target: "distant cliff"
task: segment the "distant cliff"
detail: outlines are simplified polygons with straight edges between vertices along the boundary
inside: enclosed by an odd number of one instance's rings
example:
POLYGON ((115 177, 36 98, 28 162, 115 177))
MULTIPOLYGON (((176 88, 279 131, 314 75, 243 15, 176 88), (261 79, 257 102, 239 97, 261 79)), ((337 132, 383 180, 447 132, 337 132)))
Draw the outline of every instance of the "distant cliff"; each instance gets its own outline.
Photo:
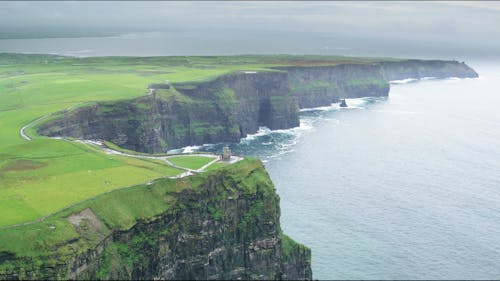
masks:
POLYGON ((436 60, 403 60, 405 61, 391 62, 382 62, 381 65, 385 79, 389 81, 395 80, 412 79, 420 79, 426 77, 438 78, 438 79, 454 77, 463 78, 474 78, 479 77, 477 73, 463 62, 436 60))
POLYGON ((387 96, 390 88, 388 81, 407 79, 420 79, 425 77, 442 78, 456 77, 461 78, 473 78, 478 77, 477 73, 463 62, 434 60, 402 60, 390 62, 377 62, 369 64, 344 64, 332 66, 318 66, 302 67, 298 66, 277 68, 288 72, 288 82, 291 91, 296 97, 300 108, 310 108, 329 105, 340 101, 338 99, 349 98, 387 96))
POLYGON ((465 64, 454 61, 436 61, 404 60, 399 61, 333 65, 329 66, 291 66, 275 67, 274 70, 255 72, 236 72, 221 76, 212 81, 174 84, 170 88, 154 90, 151 95, 131 100, 111 102, 100 102, 94 105, 76 109, 40 126, 39 134, 51 136, 63 136, 86 139, 104 139, 126 148, 144 152, 160 152, 189 145, 199 145, 205 143, 234 142, 247 135, 256 132, 261 125, 273 129, 284 129, 299 126, 298 108, 307 108, 330 105, 344 98, 353 98, 375 96, 387 96, 390 88, 388 81, 411 78, 418 79, 425 77, 445 78, 450 77, 477 77, 477 73, 465 64))
MULTIPOLYGON (((295 242, 282 233, 279 221, 280 215, 279 198, 269 177, 260 161, 247 159, 222 169, 203 174, 175 180, 161 179, 152 184, 119 190, 98 197, 44 222, 39 222, 37 227, 30 227, 28 235, 35 231, 41 231, 29 252, 16 253, 0 248, 0 279, 110 279, 114 280, 133 279, 194 280, 219 279, 312 279, 310 249, 295 242), (65 240, 67 233, 75 233, 65 240)), ((10 237, 12 244, 16 244, 20 237, 10 237)))
POLYGON ((389 84, 384 77, 381 67, 377 64, 343 64, 334 66, 287 67, 279 68, 288 72, 288 82, 291 92, 296 98, 300 108, 311 108, 321 106, 327 106, 337 102, 343 98, 354 98, 376 96, 387 96, 389 92, 389 84))

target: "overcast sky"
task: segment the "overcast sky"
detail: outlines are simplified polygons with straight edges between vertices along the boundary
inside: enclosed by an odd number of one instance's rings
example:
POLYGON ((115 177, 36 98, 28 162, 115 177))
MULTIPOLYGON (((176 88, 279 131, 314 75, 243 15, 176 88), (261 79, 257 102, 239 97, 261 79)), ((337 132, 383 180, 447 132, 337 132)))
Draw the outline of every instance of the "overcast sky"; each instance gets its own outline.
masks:
POLYGON ((293 44, 294 40, 299 44, 306 40, 314 40, 315 36, 332 39, 327 43, 338 42, 335 46, 326 46, 339 49, 355 44, 391 45, 400 48, 416 48, 422 43, 422 48, 433 49, 443 53, 448 48, 457 54, 471 52, 494 55, 500 52, 500 2, 315 2, 151 2, 92 2, 82 1, 40 2, 0 2, 0 32, 25 28, 67 28, 109 31, 181 31, 187 36, 201 33, 205 35, 210 34, 219 37, 225 34, 230 38, 238 33, 234 40, 243 38, 245 33, 253 34, 255 40, 272 40, 272 35, 293 37, 284 40, 293 44), (255 34, 263 34, 259 39, 255 34))

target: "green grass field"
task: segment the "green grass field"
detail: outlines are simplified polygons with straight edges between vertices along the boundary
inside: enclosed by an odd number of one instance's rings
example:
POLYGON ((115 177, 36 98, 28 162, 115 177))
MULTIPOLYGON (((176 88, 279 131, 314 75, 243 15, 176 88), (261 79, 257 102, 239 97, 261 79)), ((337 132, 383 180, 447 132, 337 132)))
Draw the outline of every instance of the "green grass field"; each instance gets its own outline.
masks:
MULTIPOLYGON (((77 232, 70 222, 66 218, 70 215, 88 208, 101 220, 104 234, 109 235, 112 231, 127 230, 140 220, 152 218, 174 207, 179 208, 176 204, 176 195, 184 189, 199 190, 205 181, 216 170, 199 176, 179 179, 159 179, 150 185, 142 184, 116 189, 107 193, 98 195, 90 200, 83 201, 49 216, 45 220, 9 228, 0 228, 0 253, 7 253, 26 258, 17 260, 13 263, 9 261, 0 263, 0 272, 42 262, 56 264, 71 258, 75 252, 84 252, 95 247, 101 241, 99 237, 86 237, 82 239, 82 234, 77 232), (57 250, 53 260, 47 260, 47 257, 53 255, 57 250)), ((245 178, 245 183, 255 189, 258 186, 272 186, 267 176, 263 172, 249 173, 261 165, 259 161, 252 159, 245 159, 231 166, 233 170, 227 171, 236 179, 245 178)))
POLYGON ((209 171, 217 169, 228 166, 229 164, 230 166, 230 164, 223 162, 217 162, 211 165, 206 168, 206 171, 209 171))
MULTIPOLYGON (((148 84, 168 81, 173 83, 210 80, 220 75, 239 70, 269 70, 269 66, 337 64, 355 60, 347 57, 285 56, 185 57, 150 57, 138 58, 116 57, 92 58, 75 58, 45 55, 0 54, 0 227, 32 221, 102 193, 129 186, 145 183, 156 178, 173 176, 185 172, 158 161, 106 154, 88 145, 38 136, 33 126, 24 130, 33 140, 25 140, 20 135, 20 129, 34 120, 55 112, 99 101, 128 99, 146 95, 148 84)), ((197 156, 179 156, 169 160, 177 165, 196 170, 213 159, 197 156)), ((371 62, 376 59, 357 59, 353 62, 363 63, 371 62)))
POLYGON ((184 167, 195 170, 199 169, 215 159, 207 157, 201 156, 176 156, 174 157, 169 157, 168 160, 172 163, 176 165, 184 167))

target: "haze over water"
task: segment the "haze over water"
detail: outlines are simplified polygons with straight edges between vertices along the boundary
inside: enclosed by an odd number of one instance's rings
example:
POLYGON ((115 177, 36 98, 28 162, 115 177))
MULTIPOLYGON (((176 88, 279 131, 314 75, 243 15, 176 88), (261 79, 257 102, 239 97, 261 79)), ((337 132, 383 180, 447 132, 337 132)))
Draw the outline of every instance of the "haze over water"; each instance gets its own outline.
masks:
POLYGON ((500 56, 500 35, 497 28, 500 24, 500 2, 466 1, 380 1, 290 1, 166 1, 126 1, 122 2, 110 1, 89 2, 81 1, 10 1, 0 3, 0 52, 53 53, 78 56, 130 56, 195 55, 272 54, 308 54, 407 57, 469 60, 473 58, 489 59, 500 56))

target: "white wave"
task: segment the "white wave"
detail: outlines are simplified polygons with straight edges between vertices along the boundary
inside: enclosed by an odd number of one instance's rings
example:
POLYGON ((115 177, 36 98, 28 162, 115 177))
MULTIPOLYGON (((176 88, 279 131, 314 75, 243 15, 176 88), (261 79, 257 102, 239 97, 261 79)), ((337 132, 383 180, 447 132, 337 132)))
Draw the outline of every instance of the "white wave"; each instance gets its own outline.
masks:
POLYGON ((393 80, 388 82, 391 84, 405 84, 413 82, 424 81, 441 80, 456 81, 466 79, 478 79, 476 78, 467 78, 453 77, 441 78, 430 76, 426 77, 422 77, 418 79, 411 78, 399 80, 393 80))
MULTIPOLYGON (((457 82, 464 79, 464 78, 454 77, 450 77, 443 80, 446 82, 457 82)), ((473 78, 465 78, 467 79, 475 79, 473 78)))
POLYGON ((190 153, 198 151, 202 146, 185 146, 185 147, 169 150, 166 152, 170 154, 186 153, 190 153))
POLYGON ((202 146, 187 146, 183 148, 182 153, 190 153, 198 151, 201 147, 202 146))
POLYGON ((365 105, 368 101, 369 98, 365 98, 355 98, 345 99, 346 101, 347 107, 341 109, 348 109, 352 108, 357 109, 362 109, 366 108, 362 105, 365 105))
POLYGON ((333 103, 329 106, 325 106, 309 108, 304 108, 299 110, 299 112, 317 111, 326 111, 335 109, 339 109, 339 103, 333 103))
POLYGON ((297 132, 309 130, 313 128, 311 120, 301 120, 299 126, 288 129, 282 129, 272 130, 266 127, 259 127, 259 130, 254 134, 248 134, 246 138, 242 138, 240 142, 245 142, 254 140, 259 137, 269 135, 274 133, 283 134, 291 134, 295 135, 297 132))
POLYGON ((278 158, 284 155, 296 151, 291 147, 294 147, 297 143, 297 141, 293 141, 293 142, 286 144, 284 144, 276 150, 274 154, 268 156, 267 158, 270 159, 274 158, 278 158))
MULTIPOLYGON (((275 134, 279 134, 290 135, 292 138, 278 144, 277 150, 275 155, 269 157, 273 158, 293 151, 292 147, 296 145, 304 132, 309 131, 314 129, 314 124, 319 120, 325 119, 323 116, 306 116, 300 119, 300 125, 296 127, 285 129, 272 130, 268 127, 262 126, 253 134, 248 134, 245 138, 241 138, 239 144, 248 144, 260 137, 275 134)), ((374 99, 369 97, 370 98, 356 98, 346 99, 349 108, 364 109, 363 105, 372 99, 374 99)), ((201 146, 188 146, 181 148, 167 151, 170 153, 189 153, 198 151, 201 148, 207 146, 214 146, 214 144, 205 144, 201 146)), ((330 106, 320 107, 300 110, 300 112, 317 110, 324 111, 339 109, 339 103, 335 103, 330 106)), ((261 143, 261 145, 268 146, 274 143, 271 141, 261 143)))
POLYGON ((435 77, 421 77, 420 80, 422 81, 435 80, 439 78, 435 77))
POLYGON ((418 81, 418 79, 410 78, 406 79, 398 80, 392 80, 388 82, 391 84, 404 84, 413 82, 418 81))
POLYGON ((339 106, 341 102, 337 103, 333 103, 329 106, 325 106, 309 108, 304 108, 299 110, 300 112, 317 111, 326 111, 342 109, 355 108, 361 109, 365 108, 361 105, 368 103, 369 99, 373 99, 375 97, 363 97, 361 98, 347 98, 345 99, 348 106, 347 108, 343 108, 339 106))
POLYGON ((275 148, 273 155, 267 156, 265 159, 274 158, 293 151, 293 147, 297 144, 303 133, 304 132, 313 129, 313 123, 314 121, 311 117, 306 119, 301 119, 300 126, 288 129, 272 130, 266 127, 260 127, 257 133, 248 135, 247 137, 240 140, 240 144, 243 143, 247 144, 252 141, 261 136, 276 134, 287 135, 291 136, 291 139, 282 140, 276 143, 273 143, 273 141, 260 143, 262 145, 267 146, 273 144, 275 148))
POLYGON ((257 132, 253 134, 248 134, 244 139, 243 137, 240 141, 240 143, 242 142, 251 141, 261 136, 267 135, 272 132, 271 131, 269 128, 265 127, 259 127, 258 131, 257 132))
POLYGON ((298 128, 296 129, 304 131, 313 129, 314 127, 313 125, 315 120, 317 120, 317 118, 313 119, 314 118, 302 118, 304 119, 300 120, 300 124, 298 128))
POLYGON ((440 78, 436 77, 423 77, 419 80, 422 81, 429 81, 438 80, 442 81, 453 82, 462 80, 467 79, 477 79, 475 78, 470 78, 466 77, 466 78, 455 77, 451 76, 453 77, 440 78))
POLYGON ((282 129, 270 131, 272 132, 284 134, 296 134, 302 131, 305 131, 313 129, 312 120, 313 119, 306 119, 300 121, 300 125, 297 127, 292 128, 288 129, 282 129))
POLYGON ((184 148, 180 148, 176 149, 173 149, 167 150, 167 154, 177 154, 182 153, 183 149, 184 148))
POLYGON ((167 153, 170 154, 189 153, 197 152, 202 148, 212 147, 216 145, 215 144, 207 143, 208 144, 204 144, 196 146, 187 146, 175 149, 168 150, 167 153))
POLYGON ((289 152, 293 151, 290 148, 296 145, 298 142, 297 138, 286 143, 282 143, 278 148, 279 151, 283 153, 289 152))

